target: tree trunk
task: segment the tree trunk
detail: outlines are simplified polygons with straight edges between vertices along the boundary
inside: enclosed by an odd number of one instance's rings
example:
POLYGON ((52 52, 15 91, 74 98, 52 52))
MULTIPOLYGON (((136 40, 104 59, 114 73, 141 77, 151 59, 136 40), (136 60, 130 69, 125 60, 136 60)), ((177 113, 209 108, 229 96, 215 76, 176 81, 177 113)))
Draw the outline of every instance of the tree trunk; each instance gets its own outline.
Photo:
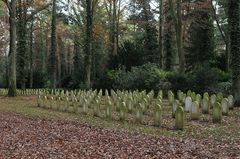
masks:
POLYGON ((171 14, 174 22, 176 34, 177 51, 178 55, 179 65, 179 72, 184 72, 185 70, 185 56, 183 50, 183 36, 182 19, 182 0, 177 0, 177 12, 176 14, 174 10, 173 1, 171 0, 169 0, 169 5, 171 14))
POLYGON ((183 50, 183 36, 182 19, 182 0, 177 0, 177 29, 176 33, 177 35, 176 34, 177 42, 178 53, 179 59, 179 72, 184 72, 185 70, 185 58, 183 50))
POLYGON ((164 22, 163 24, 163 15, 164 17, 163 13, 164 15, 163 8, 163 4, 164 4, 163 0, 159 0, 159 60, 160 68, 163 68, 163 28, 164 30, 163 26, 164 22))
POLYGON ((232 74, 233 89, 233 93, 235 101, 235 106, 240 106, 240 15, 239 17, 240 11, 239 7, 240 1, 240 0, 229 0, 229 11, 228 16, 229 20, 230 36, 230 41, 231 41, 230 45, 230 49, 232 57, 232 68, 233 76, 232 74))
POLYGON ((112 46, 113 44, 112 48, 113 46, 112 51, 113 55, 117 55, 117 25, 116 27, 117 19, 117 0, 113 0, 113 12, 112 27, 112 46))
POLYGON ((34 23, 32 18, 32 20, 30 30, 30 47, 29 45, 30 49, 30 76, 29 87, 32 88, 33 88, 33 59, 34 61, 33 56, 33 27, 34 23))
POLYGON ((86 0, 86 10, 87 14, 86 19, 87 20, 86 27, 86 46, 85 65, 85 84, 88 89, 91 87, 91 69, 92 53, 92 29, 93 17, 92 4, 92 0, 86 0))
POLYGON ((27 55, 27 7, 25 3, 25 1, 19 0, 17 4, 17 20, 18 18, 17 27, 17 66, 18 80, 21 86, 21 89, 25 90, 25 86, 27 74, 27 69, 26 71, 27 65, 27 60, 28 62, 27 55))
POLYGON ((10 16, 9 18, 10 26, 9 30, 10 32, 10 41, 9 58, 9 85, 8 96, 12 97, 17 96, 16 83, 16 0, 12 0, 10 3, 10 8, 9 12, 10 16))
POLYGON ((52 16, 51 33, 51 47, 50 64, 50 69, 51 75, 50 73, 51 79, 51 88, 54 89, 56 88, 56 75, 57 77, 56 68, 57 70, 56 65, 56 55, 57 47, 56 40, 57 42, 56 37, 56 17, 57 19, 56 10, 56 0, 53 0, 52 12, 52 16))

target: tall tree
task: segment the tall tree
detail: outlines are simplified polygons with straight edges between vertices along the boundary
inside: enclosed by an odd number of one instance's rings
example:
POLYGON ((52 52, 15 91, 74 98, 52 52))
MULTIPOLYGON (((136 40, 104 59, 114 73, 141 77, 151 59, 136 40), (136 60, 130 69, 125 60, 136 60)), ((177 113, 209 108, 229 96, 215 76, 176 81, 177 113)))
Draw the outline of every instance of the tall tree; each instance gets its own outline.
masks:
POLYGON ((17 38, 16 31, 16 0, 10 0, 12 1, 4 0, 3 1, 7 5, 9 12, 9 20, 10 28, 9 26, 10 38, 9 56, 9 85, 8 96, 12 97, 17 96, 16 79, 16 36, 17 38))
POLYGON ((164 4, 164 0, 159 0, 159 32, 158 30, 159 34, 158 40, 159 44, 159 61, 160 59, 159 63, 161 68, 163 68, 163 49, 164 51, 163 46, 163 34, 164 26, 163 28, 164 20, 163 22, 164 18, 164 10, 163 12, 164 4))
POLYGON ((51 81, 51 88, 55 89, 56 88, 57 78, 57 60, 56 62, 57 58, 56 56, 57 48, 57 43, 56 30, 57 20, 56 22, 57 17, 56 8, 56 0, 53 0, 52 12, 52 16, 51 31, 51 45, 50 62, 50 71, 51 75, 50 73, 51 79, 50 77, 51 81))
POLYGON ((176 35, 177 49, 179 60, 179 70, 180 72, 184 72, 185 70, 185 57, 183 49, 183 33, 182 10, 182 0, 177 0, 176 5, 176 12, 175 12, 173 0, 169 0, 169 4, 170 8, 174 23, 175 27, 176 35))
POLYGON ((230 51, 232 55, 232 70, 233 74, 232 76, 233 88, 233 92, 235 99, 235 106, 240 106, 240 0, 229 0, 229 5, 228 16, 229 20, 230 38, 230 42, 231 40, 230 47, 230 51))
POLYGON ((203 65, 203 63, 208 64, 209 64, 209 62, 213 60, 214 56, 215 43, 214 34, 214 26, 211 6, 211 2, 209 1, 205 1, 203 2, 200 0, 194 2, 200 4, 192 10, 191 13, 192 17, 191 19, 191 23, 188 31, 189 35, 189 46, 186 47, 186 59, 186 67, 188 71, 193 70, 197 68, 198 67, 203 65))
POLYGON ((91 73, 92 55, 92 41, 93 23, 93 4, 92 6, 93 1, 91 0, 86 0, 86 32, 86 36, 85 53, 86 51, 85 60, 85 84, 87 88, 90 88, 91 86, 91 73))

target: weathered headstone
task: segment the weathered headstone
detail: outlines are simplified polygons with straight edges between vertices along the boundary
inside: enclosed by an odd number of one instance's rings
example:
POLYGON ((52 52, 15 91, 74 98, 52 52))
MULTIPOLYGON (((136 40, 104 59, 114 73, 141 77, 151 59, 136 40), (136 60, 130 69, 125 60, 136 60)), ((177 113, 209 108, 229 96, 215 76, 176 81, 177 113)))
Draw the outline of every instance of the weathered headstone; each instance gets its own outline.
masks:
POLYGON ((168 100, 170 104, 171 105, 174 101, 174 95, 172 91, 168 91, 168 100))
POLYGON ((93 106, 93 112, 94 116, 99 117, 100 115, 100 103, 99 99, 96 99, 93 106))
POLYGON ((191 111, 192 99, 191 97, 187 97, 185 100, 185 110, 186 112, 190 112, 191 111))
POLYGON ((126 104, 125 102, 122 102, 119 113, 120 117, 120 120, 123 121, 124 121, 126 117, 126 113, 127 109, 126 104))
POLYGON ((215 105, 216 101, 216 95, 214 93, 212 96, 211 94, 210 100, 210 104, 211 108, 215 105))
POLYGON ((221 106, 219 102, 216 102, 213 107, 213 123, 221 123, 222 117, 222 110, 221 106))
POLYGON ((110 119, 111 117, 111 112, 112 102, 109 100, 108 99, 106 106, 106 118, 110 119))
POLYGON ((196 101, 199 103, 201 103, 202 98, 200 94, 197 94, 196 97, 196 101))
POLYGON ((217 94, 217 102, 220 102, 221 104, 221 102, 224 97, 223 92, 222 94, 221 92, 217 94))
POLYGON ((223 116, 224 115, 228 115, 229 110, 228 99, 227 98, 223 98, 221 103, 222 111, 223 116))
POLYGON ((185 117, 184 113, 184 109, 180 106, 179 106, 176 111, 175 116, 175 128, 178 130, 183 130, 184 128, 184 117, 185 119, 184 115, 185 117))
POLYGON ((191 96, 192 92, 193 91, 189 90, 187 92, 187 96, 191 96))
POLYGON ((206 91, 203 96, 203 98, 209 98, 209 95, 206 91))
POLYGON ((209 114, 209 108, 210 110, 209 103, 209 99, 206 97, 205 99, 204 97, 201 103, 202 111, 203 114, 209 114))
POLYGON ((139 103, 135 111, 136 111, 136 122, 138 123, 142 123, 143 118, 143 114, 142 109, 144 106, 143 105, 145 104, 139 103))
POLYGON ((228 101, 229 109, 233 109, 234 107, 234 99, 232 95, 229 95, 228 97, 228 101))
POLYGON ((162 114, 162 110, 161 105, 156 105, 155 107, 154 116, 155 120, 154 118, 154 125, 157 126, 161 126, 162 114))
POLYGON ((198 101, 196 101, 192 103, 191 108, 191 119, 194 120, 199 120, 200 118, 199 108, 199 104, 198 101))
POLYGON ((172 117, 175 118, 175 113, 177 108, 180 104, 178 100, 175 100, 172 105, 172 117))

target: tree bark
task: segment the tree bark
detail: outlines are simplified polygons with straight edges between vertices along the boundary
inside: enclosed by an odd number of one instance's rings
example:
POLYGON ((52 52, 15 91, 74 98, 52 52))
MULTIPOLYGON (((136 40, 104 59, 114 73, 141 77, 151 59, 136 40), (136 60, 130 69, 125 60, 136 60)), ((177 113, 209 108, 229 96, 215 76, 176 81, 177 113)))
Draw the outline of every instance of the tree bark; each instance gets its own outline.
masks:
POLYGON ((51 65, 50 68, 51 75, 50 73, 51 79, 51 88, 54 89, 56 88, 57 73, 56 72, 57 67, 56 66, 56 55, 57 47, 56 40, 57 42, 56 35, 56 17, 57 19, 56 10, 56 0, 53 0, 52 12, 52 16, 51 33, 51 47, 50 64, 51 65))
POLYGON ((229 11, 228 16, 229 20, 230 38, 231 43, 230 44, 230 50, 232 57, 232 73, 233 73, 232 78, 233 86, 232 84, 233 89, 233 93, 235 101, 235 106, 240 106, 240 15, 239 17, 240 12, 239 3, 240 5, 240 0, 229 0, 229 11))
POLYGON ((10 30, 10 42, 9 59, 9 85, 8 96, 13 97, 17 96, 16 79, 16 0, 12 0, 10 3, 9 13, 10 15, 9 19, 10 27, 9 32, 10 30))
POLYGON ((30 47, 29 45, 30 49, 30 76, 29 87, 32 88, 33 88, 33 59, 34 61, 33 57, 34 59, 33 52, 33 27, 34 23, 33 18, 31 23, 30 30, 30 47))
POLYGON ((162 14, 164 14, 163 9, 163 4, 164 4, 163 0, 159 0, 159 41, 158 39, 159 43, 159 60, 160 68, 163 68, 163 32, 164 28, 163 26, 164 22, 163 24, 163 19, 164 15, 162 14))
POLYGON ((92 54, 92 31, 93 15, 92 4, 92 0, 86 0, 86 10, 87 14, 86 19, 86 46, 85 65, 85 84, 88 89, 91 87, 91 70, 92 54))
POLYGON ((183 34, 182 17, 182 0, 177 0, 177 36, 176 34, 177 38, 177 46, 178 50, 179 62, 179 72, 184 72, 185 70, 185 58, 183 50, 183 34))
POLYGON ((173 1, 171 0, 169 0, 170 11, 174 22, 176 34, 177 51, 178 55, 179 65, 179 72, 184 72, 185 70, 185 56, 183 50, 183 37, 182 14, 182 0, 177 0, 177 12, 176 14, 174 10, 173 1))

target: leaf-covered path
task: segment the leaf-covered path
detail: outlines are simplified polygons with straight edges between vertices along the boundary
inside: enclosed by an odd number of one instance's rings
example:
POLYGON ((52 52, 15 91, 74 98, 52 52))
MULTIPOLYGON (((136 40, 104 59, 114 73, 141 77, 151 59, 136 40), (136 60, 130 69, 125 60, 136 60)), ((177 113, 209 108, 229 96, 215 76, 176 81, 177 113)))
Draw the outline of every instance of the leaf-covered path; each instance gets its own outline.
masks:
POLYGON ((0 159, 11 158, 53 158, 195 158, 193 157, 202 158, 235 158, 239 157, 240 149, 239 145, 229 145, 225 143, 219 144, 206 140, 198 140, 192 139, 186 140, 167 137, 160 137, 137 133, 131 133, 123 131, 98 128, 72 121, 51 121, 39 119, 33 119, 10 113, 0 113, 0 159))

